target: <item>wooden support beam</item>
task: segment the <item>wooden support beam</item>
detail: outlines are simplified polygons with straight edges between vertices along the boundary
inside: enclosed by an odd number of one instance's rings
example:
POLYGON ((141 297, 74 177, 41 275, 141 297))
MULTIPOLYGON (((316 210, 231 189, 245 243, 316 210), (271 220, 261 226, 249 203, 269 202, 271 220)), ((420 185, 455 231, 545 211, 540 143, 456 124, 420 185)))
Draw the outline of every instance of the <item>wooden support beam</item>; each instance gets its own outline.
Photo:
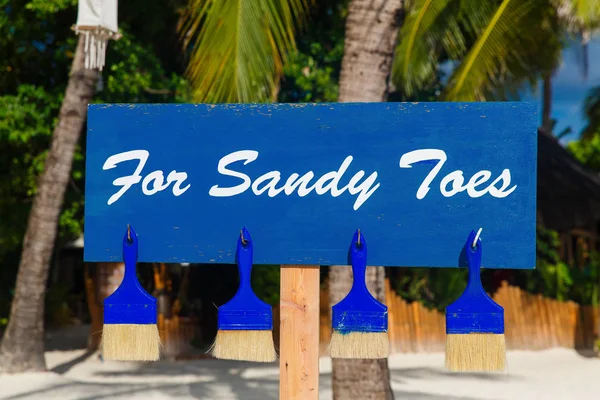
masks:
POLYGON ((319 284, 320 270, 319 266, 281 265, 280 306, 280 400, 317 400, 319 396, 319 308, 320 293, 319 284))

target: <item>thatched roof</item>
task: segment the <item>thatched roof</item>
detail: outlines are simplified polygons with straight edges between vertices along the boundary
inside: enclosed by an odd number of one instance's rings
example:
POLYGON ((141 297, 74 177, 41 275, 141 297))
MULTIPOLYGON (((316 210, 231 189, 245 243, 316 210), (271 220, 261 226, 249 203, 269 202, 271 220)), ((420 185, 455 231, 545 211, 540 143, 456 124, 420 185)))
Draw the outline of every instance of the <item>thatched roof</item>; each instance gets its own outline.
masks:
POLYGON ((600 216, 600 177, 595 173, 588 170, 561 146, 555 138, 539 130, 538 135, 538 164, 537 189, 538 223, 542 223, 545 227, 556 230, 565 230, 575 228, 589 229, 600 216))

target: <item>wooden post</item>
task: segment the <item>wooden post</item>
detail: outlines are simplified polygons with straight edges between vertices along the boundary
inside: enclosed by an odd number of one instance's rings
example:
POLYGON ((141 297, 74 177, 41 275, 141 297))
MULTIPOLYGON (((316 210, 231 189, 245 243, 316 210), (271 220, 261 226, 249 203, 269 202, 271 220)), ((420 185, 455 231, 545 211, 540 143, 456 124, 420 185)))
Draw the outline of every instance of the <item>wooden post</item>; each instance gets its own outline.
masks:
POLYGON ((320 315, 319 305, 320 295, 319 284, 320 270, 319 266, 281 265, 280 304, 280 400, 317 400, 319 396, 319 319, 320 315))

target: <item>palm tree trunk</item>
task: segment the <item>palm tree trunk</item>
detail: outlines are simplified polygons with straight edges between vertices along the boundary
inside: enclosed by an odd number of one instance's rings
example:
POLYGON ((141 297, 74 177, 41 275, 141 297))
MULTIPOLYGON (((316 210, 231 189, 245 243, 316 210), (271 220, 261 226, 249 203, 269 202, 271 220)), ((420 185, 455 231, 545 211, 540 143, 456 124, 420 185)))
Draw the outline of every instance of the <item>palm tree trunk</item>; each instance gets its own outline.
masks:
POLYGON ((97 70, 84 70, 84 40, 80 37, 72 66, 71 73, 57 123, 53 135, 51 147, 46 160, 44 171, 39 180, 38 187, 29 216, 17 278, 15 296, 12 302, 10 319, 0 347, 0 371, 7 372, 42 371, 46 369, 44 354, 44 300, 50 260, 56 239, 58 218, 63 204, 64 195, 70 176, 74 152, 87 115, 87 106, 95 92, 98 75, 97 70))
MULTIPOLYGON (((340 79, 339 102, 381 102, 387 100, 389 77, 400 24, 399 19, 404 0, 352 0, 349 5, 349 11, 346 23, 345 46, 340 79)), ((379 360, 360 360, 334 359, 332 367, 332 384, 334 400, 362 399, 367 400, 389 400, 394 398, 390 383, 390 376, 387 359, 379 360)), ((330 306, 336 304, 347 294, 352 284, 352 270, 346 266, 335 266, 330 268, 329 279, 330 306)), ((367 284, 372 292, 380 301, 384 300, 384 287, 385 271, 383 267, 368 267, 367 284)))
POLYGON ((125 272, 125 264, 122 262, 109 262, 107 263, 96 263, 93 276, 87 272, 88 268, 87 263, 85 276, 86 284, 86 296, 91 318, 91 322, 90 333, 88 339, 88 350, 97 350, 100 344, 102 335, 104 310, 103 303, 105 299, 117 290, 123 279, 125 272))
POLYGON ((379 102, 386 101, 388 93, 388 85, 395 47, 398 35, 400 17, 404 0, 353 0, 350 2, 346 24, 344 51, 340 77, 338 102, 379 102))

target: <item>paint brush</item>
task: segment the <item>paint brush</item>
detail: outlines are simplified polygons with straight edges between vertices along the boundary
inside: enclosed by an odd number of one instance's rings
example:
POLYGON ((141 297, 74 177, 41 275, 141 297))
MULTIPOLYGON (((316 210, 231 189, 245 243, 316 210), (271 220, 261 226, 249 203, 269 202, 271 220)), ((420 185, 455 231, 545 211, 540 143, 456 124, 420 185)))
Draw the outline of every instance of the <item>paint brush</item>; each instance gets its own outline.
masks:
POLYGON ((102 351, 104 360, 142 361, 154 361, 159 359, 160 353, 160 339, 157 324, 157 314, 156 299, 146 292, 139 282, 136 275, 136 267, 138 255, 138 238, 132 227, 128 226, 123 242, 123 255, 125 267, 125 273, 122 281, 117 290, 104 300, 104 321, 102 337, 102 351))
POLYGON ((450 371, 461 372, 494 371, 504 370, 506 362, 506 348, 504 332, 504 309, 490 298, 482 286, 480 275, 482 252, 481 241, 473 230, 468 238, 464 248, 468 270, 468 284, 460 298, 446 308, 446 331, 447 335, 446 346, 445 365, 450 371))
POLYGON ((350 251, 350 262, 352 266, 353 278, 353 284, 347 296, 338 303, 332 307, 332 320, 333 330, 330 348, 331 358, 347 358, 370 359, 387 358, 389 354, 388 323, 388 308, 377 300, 369 291, 366 284, 367 244, 363 235, 358 229, 353 236, 350 251))
POLYGON ((243 228, 238 239, 236 255, 240 280, 238 290, 232 299, 218 309, 218 330, 215 341, 209 351, 215 358, 224 359, 260 362, 273 362, 277 356, 275 350, 273 336, 273 320, 272 307, 258 298, 251 288, 251 276, 253 253, 253 242, 247 229, 243 228))

